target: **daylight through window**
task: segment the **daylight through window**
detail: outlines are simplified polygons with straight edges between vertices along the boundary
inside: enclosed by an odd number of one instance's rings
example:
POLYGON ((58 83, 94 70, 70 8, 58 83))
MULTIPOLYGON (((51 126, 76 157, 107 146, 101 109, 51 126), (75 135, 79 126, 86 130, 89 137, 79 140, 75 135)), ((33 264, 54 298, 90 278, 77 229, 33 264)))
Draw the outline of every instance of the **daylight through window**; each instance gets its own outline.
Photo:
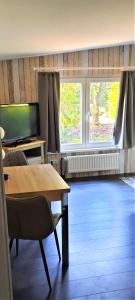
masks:
POLYGON ((61 148, 64 149, 86 148, 109 145, 113 145, 113 130, 116 117, 117 108, 119 95, 119 91, 120 81, 111 79, 107 80, 94 80, 86 79, 88 80, 78 79, 74 80, 65 80, 61 82, 60 91, 60 134, 61 148))

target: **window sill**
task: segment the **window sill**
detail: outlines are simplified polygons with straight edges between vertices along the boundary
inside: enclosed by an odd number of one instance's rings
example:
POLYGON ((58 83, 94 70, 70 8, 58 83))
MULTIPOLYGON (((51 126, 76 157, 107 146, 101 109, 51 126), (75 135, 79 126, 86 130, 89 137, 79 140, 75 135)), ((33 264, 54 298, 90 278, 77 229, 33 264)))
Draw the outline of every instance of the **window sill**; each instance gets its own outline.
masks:
POLYGON ((118 150, 122 149, 118 146, 116 146, 112 145, 114 146, 99 147, 88 148, 76 149, 78 148, 74 149, 76 148, 72 149, 62 150, 61 151, 62 154, 67 153, 77 153, 82 152, 80 153, 84 152, 88 152, 101 151, 117 150, 118 150))

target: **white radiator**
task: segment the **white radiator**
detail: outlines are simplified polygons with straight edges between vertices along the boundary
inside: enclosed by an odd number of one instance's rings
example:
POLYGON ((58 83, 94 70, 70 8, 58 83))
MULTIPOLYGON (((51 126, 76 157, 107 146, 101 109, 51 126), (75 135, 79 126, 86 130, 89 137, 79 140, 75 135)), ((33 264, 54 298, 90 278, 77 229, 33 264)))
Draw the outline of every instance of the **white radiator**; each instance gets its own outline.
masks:
POLYGON ((106 153, 108 154, 103 154, 85 155, 71 156, 67 157, 67 172, 70 173, 76 173, 93 171, 112 170, 119 169, 120 167, 120 153, 106 153))

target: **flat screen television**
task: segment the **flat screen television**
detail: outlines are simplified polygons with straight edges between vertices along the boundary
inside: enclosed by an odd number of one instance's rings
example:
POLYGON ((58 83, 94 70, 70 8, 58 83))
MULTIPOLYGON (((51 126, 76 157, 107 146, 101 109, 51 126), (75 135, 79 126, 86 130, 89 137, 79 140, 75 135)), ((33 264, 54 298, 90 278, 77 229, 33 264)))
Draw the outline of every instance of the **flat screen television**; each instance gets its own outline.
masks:
POLYGON ((0 127, 3 127, 5 131, 5 136, 3 140, 4 144, 12 144, 23 141, 38 137, 40 135, 39 120, 39 110, 38 103, 32 103, 28 104, 16 104, 6 105, 4 104, 0 105, 0 127))

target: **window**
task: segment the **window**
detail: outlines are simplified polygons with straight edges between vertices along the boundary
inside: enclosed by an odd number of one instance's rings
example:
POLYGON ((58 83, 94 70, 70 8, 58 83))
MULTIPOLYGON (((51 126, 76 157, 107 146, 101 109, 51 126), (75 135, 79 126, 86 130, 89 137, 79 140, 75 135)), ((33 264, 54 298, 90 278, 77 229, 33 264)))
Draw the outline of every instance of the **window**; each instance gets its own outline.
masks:
POLYGON ((117 108, 119 93, 119 81, 111 79, 107 80, 103 79, 103 80, 89 79, 85 80, 77 79, 71 80, 65 80, 61 82, 60 93, 60 135, 61 145, 62 149, 88 148, 93 147, 112 145, 113 143, 113 131, 117 108))

